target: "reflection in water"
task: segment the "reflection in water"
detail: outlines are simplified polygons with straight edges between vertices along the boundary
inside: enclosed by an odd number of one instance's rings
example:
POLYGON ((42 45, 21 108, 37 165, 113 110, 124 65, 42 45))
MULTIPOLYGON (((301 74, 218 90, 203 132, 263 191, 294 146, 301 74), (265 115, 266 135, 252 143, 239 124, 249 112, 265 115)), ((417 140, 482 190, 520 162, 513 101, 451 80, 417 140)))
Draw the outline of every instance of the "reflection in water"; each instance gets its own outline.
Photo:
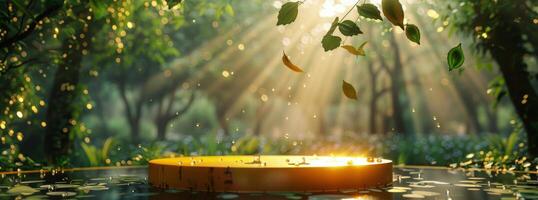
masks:
POLYGON ((407 168, 395 168, 394 173, 394 183, 392 187, 384 188, 374 188, 366 190, 358 190, 350 189, 324 193, 289 192, 253 193, 207 193, 178 190, 160 190, 150 187, 147 183, 147 168, 123 169, 115 169, 68 172, 56 172, 54 176, 46 173, 38 173, 2 175, 0 181, 0 199, 26 198, 39 199, 57 198, 98 199, 229 199, 289 199, 330 200, 334 199, 357 200, 406 199, 411 198, 422 199, 514 199, 522 197, 527 199, 538 198, 538 181, 535 176, 527 174, 491 174, 466 172, 459 170, 407 168))

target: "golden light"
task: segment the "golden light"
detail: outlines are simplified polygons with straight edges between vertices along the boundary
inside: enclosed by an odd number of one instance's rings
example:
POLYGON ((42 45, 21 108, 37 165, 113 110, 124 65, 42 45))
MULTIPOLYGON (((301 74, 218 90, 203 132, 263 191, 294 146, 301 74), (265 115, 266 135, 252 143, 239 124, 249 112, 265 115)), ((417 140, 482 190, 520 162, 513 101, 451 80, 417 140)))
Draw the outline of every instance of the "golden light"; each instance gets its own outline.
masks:
MULTIPOLYGON (((246 116, 258 109, 250 107, 250 101, 254 98, 265 104, 256 105, 269 107, 260 118, 252 119, 262 124, 260 132, 273 137, 284 137, 285 133, 290 133, 290 138, 297 140, 313 138, 327 132, 343 134, 361 127, 368 127, 367 120, 354 120, 352 114, 366 118, 364 110, 371 99, 369 92, 371 83, 366 66, 370 65, 380 70, 380 76, 375 80, 384 87, 389 82, 385 70, 381 69, 377 60, 384 58, 392 63, 392 50, 385 55, 377 55, 374 45, 382 52, 393 48, 388 37, 383 37, 382 30, 373 29, 371 33, 362 34, 357 41, 352 38, 343 38, 343 43, 355 45, 365 41, 370 42, 365 50, 368 58, 373 58, 371 63, 361 57, 357 58, 342 49, 324 52, 320 42, 335 16, 343 17, 356 1, 342 0, 309 0, 300 6, 300 14, 296 22, 287 26, 275 27, 277 13, 283 1, 273 1, 274 14, 262 16, 253 24, 242 24, 229 29, 199 46, 189 54, 172 63, 171 70, 175 72, 181 72, 189 66, 196 65, 196 72, 184 82, 194 85, 205 83, 195 88, 203 89, 210 97, 226 106, 219 115, 229 121, 246 116), (341 97, 340 84, 342 79, 351 80, 365 91, 364 99, 355 104, 341 97), (300 65, 306 73, 302 74, 291 73, 282 63, 281 57, 283 49, 288 54, 295 64, 300 65), (212 74, 216 72, 221 79, 212 80, 212 74), (328 113, 334 113, 337 117, 328 119, 328 113), (321 17, 326 14, 337 13, 332 17, 321 17), (214 46, 224 46, 228 47, 221 50, 214 46)), ((445 122, 454 118, 458 112, 446 112, 454 109, 463 110, 463 104, 458 99, 459 95, 451 79, 448 84, 439 84, 439 80, 447 76, 447 72, 437 68, 427 67, 433 63, 438 64, 443 61, 433 54, 422 52, 435 48, 446 40, 445 36, 435 34, 431 40, 419 48, 413 43, 409 43, 401 30, 395 28, 395 36, 401 50, 403 66, 418 66, 414 68, 405 67, 406 90, 409 94, 411 107, 405 108, 420 116, 426 110, 444 120, 432 123, 432 127, 443 132, 454 128, 445 122), (425 104, 413 94, 425 93, 436 98, 455 100, 450 105, 433 99, 425 104), (412 107, 424 104, 423 107, 412 107)), ((392 112, 388 95, 378 100, 381 112, 387 114, 392 112)), ((377 27, 378 21, 358 20, 362 29, 367 30, 377 27)), ((424 14, 430 19, 438 15, 437 11, 425 9, 424 14)), ((359 14, 353 10, 345 19, 356 20, 359 14)), ((444 28, 438 24, 429 24, 431 29, 443 32, 444 28)), ((486 80, 477 76, 471 80, 477 86, 486 80)), ((406 16, 410 22, 417 22, 418 14, 406 16)), ((161 82, 165 85, 165 81, 156 76, 149 82, 161 82)), ((375 127, 380 128, 382 124, 379 115, 375 127)), ((380 5, 381 0, 368 0, 372 4, 380 5)), ((237 127, 229 127, 231 132, 237 127)), ((411 0, 405 3, 410 6, 411 0)))
POLYGON ((306 156, 278 156, 201 156, 158 159, 150 161, 149 168, 149 181, 152 186, 163 188, 188 189, 197 191, 220 192, 224 191, 245 192, 278 191, 333 191, 343 189, 356 189, 389 186, 392 182, 392 164, 390 160, 360 157, 306 156))

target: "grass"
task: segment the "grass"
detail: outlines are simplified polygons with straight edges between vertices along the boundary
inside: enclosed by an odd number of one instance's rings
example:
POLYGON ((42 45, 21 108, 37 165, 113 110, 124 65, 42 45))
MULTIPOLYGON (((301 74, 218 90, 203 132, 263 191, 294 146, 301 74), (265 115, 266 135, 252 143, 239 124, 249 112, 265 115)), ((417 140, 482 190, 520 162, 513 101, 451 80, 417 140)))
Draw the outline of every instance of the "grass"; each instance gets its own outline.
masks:
MULTIPOLYGON (((111 166, 144 165, 154 158, 179 156, 210 155, 254 155, 258 154, 307 155, 349 155, 379 157, 387 158, 393 160, 395 164, 445 166, 471 168, 482 168, 505 171, 516 170, 536 170, 537 160, 529 160, 526 156, 526 145, 521 127, 516 127, 513 132, 506 136, 496 134, 480 135, 442 135, 436 134, 406 137, 395 135, 348 134, 338 138, 331 138, 308 140, 296 140, 284 138, 272 138, 248 135, 231 137, 218 136, 214 134, 207 134, 199 137, 187 136, 176 142, 155 142, 139 146, 130 145, 125 141, 117 141, 112 138, 108 138, 98 145, 82 143, 67 163, 72 167, 95 166, 111 166)), ((41 168, 41 166, 29 158, 25 157, 20 157, 12 156, 2 157, 10 159, 0 160, 1 171, 41 168)))

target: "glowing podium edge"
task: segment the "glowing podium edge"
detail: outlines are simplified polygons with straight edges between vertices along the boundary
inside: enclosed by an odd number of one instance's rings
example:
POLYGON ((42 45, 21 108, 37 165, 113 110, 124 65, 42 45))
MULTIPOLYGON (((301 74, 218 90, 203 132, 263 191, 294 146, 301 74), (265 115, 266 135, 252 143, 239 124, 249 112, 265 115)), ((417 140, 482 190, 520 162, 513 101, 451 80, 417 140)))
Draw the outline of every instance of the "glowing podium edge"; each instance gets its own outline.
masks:
POLYGON ((310 156, 198 156, 157 159, 149 162, 149 184, 157 188, 187 190, 209 192, 267 192, 284 191, 307 192, 326 192, 350 189, 363 189, 389 186, 393 183, 392 167, 392 161, 384 159, 371 159, 356 157, 310 156))

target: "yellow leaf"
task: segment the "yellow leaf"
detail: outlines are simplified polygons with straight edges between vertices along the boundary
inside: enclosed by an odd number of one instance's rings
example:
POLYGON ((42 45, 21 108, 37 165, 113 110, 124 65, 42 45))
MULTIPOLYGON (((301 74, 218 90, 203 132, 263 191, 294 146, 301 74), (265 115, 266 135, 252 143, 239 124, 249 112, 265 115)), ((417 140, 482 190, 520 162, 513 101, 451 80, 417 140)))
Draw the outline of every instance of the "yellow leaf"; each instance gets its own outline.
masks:
POLYGON ((357 93, 354 87, 349 83, 345 81, 343 81, 342 88, 343 92, 345 96, 351 99, 357 100, 357 93))
POLYGON ((365 52, 363 48, 367 42, 365 42, 358 47, 360 48, 356 48, 350 45, 343 45, 342 48, 346 49, 348 52, 354 55, 361 56, 365 56, 365 52))
POLYGON ((356 56, 360 55, 360 52, 352 46, 350 45, 342 45, 344 46, 340 46, 345 49, 350 53, 354 55, 358 55, 356 56))
POLYGON ((284 51, 283 54, 282 60, 285 65, 290 69, 293 71, 298 72, 303 72, 303 70, 299 67, 291 62, 288 57, 285 53, 284 51))

